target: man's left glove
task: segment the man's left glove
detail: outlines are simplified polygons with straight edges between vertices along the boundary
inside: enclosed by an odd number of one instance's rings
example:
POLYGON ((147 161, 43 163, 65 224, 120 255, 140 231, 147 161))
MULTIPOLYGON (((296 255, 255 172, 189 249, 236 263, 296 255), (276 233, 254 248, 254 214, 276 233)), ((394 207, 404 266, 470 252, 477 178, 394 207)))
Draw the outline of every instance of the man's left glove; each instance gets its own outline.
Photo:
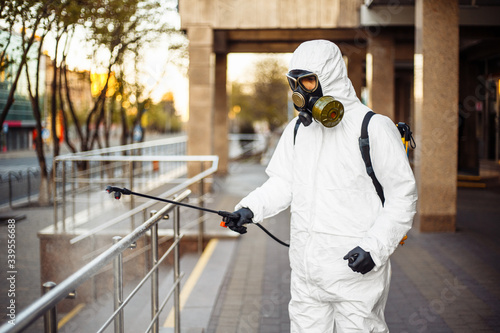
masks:
POLYGON ((247 228, 243 225, 248 223, 252 223, 252 219, 254 215, 250 209, 246 208, 242 208, 232 213, 238 217, 224 217, 223 220, 226 226, 233 231, 243 234, 247 232, 247 228))
POLYGON ((348 260, 348 265, 354 272, 358 272, 362 274, 365 274, 369 272, 374 268, 375 264, 369 252, 364 251, 363 249, 358 246, 347 253, 343 258, 344 260, 348 260))

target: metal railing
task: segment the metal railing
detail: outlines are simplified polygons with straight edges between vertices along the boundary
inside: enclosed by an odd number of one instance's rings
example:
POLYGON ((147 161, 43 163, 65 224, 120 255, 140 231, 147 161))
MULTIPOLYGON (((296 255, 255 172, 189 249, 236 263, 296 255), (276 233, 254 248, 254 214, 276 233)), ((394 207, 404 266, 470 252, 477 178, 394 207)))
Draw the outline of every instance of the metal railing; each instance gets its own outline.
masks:
MULTIPOLYGON (((170 156, 156 157, 162 161, 186 162, 201 163, 201 168, 200 173, 190 178, 184 180, 175 186, 160 194, 159 197, 171 197, 180 191, 198 183, 198 190, 199 194, 198 205, 203 206, 204 188, 205 179, 215 173, 218 167, 218 157, 210 155, 208 156, 170 156), (211 162, 211 166, 205 170, 203 166, 204 162, 211 162)), ((132 218, 137 215, 144 216, 147 210, 158 204, 155 200, 150 200, 130 209, 119 215, 113 214, 111 218, 102 219, 102 221, 94 226, 86 229, 82 228, 82 224, 78 225, 79 234, 71 239, 69 243, 74 244, 105 230, 116 226, 132 218)), ((199 225, 198 232, 198 249, 200 252, 203 240, 203 219, 201 215, 196 223, 199 225)), ((56 230, 60 229, 62 223, 62 230, 66 230, 63 222, 59 222, 55 227, 56 230)), ((148 157, 130 157, 125 159, 126 161, 130 159, 137 161, 148 157)), ((75 232, 76 228, 72 230, 75 232)))
POLYGON ((38 167, 30 167, 24 170, 14 171, 10 171, 0 174, 0 191, 2 194, 0 197, 0 205, 8 202, 11 209, 21 208, 26 206, 32 204, 32 199, 38 192, 38 187, 40 180, 40 171, 38 167), (14 201, 22 201, 22 203, 17 203, 14 206, 14 201))
MULTIPOLYGON (((16 317, 15 326, 7 323, 0 327, 0 333, 8 333, 21 332, 43 315, 45 320, 45 333, 57 332, 56 313, 56 305, 75 291, 77 287, 99 272, 108 264, 113 262, 114 290, 114 311, 97 332, 103 332, 110 324, 114 322, 114 332, 124 332, 124 326, 123 309, 136 294, 148 279, 152 278, 151 289, 151 305, 152 311, 151 320, 144 332, 159 332, 159 316, 170 298, 174 295, 174 309, 175 317, 174 332, 180 332, 180 311, 179 300, 181 275, 179 261, 179 245, 183 236, 180 232, 180 215, 179 207, 169 203, 157 212, 153 213, 151 217, 129 234, 124 237, 113 237, 113 245, 93 260, 56 286, 53 282, 44 283, 45 294, 29 306, 16 317), (144 237, 149 230, 152 249, 150 259, 152 267, 129 295, 123 300, 123 251, 134 246, 139 238, 144 237), (159 267, 172 251, 174 258, 174 274, 173 284, 165 299, 159 305, 158 293, 159 267), (158 222, 171 211, 175 212, 173 221, 174 233, 173 243, 158 260, 158 222)), ((180 202, 188 197, 190 191, 186 190, 175 199, 180 202)))
MULTIPOLYGON (((143 190, 147 191, 167 184, 178 183, 186 179, 188 162, 213 162, 213 158, 184 156, 186 152, 186 136, 152 141, 59 156, 53 160, 53 182, 54 226, 56 230, 69 231, 89 222, 100 223, 96 209, 96 203, 102 211, 110 203, 97 194, 103 194, 106 185, 122 186, 137 191, 143 190), (68 221, 72 221, 73 225, 68 225, 68 221)), ((134 209, 136 204, 135 198, 130 197, 123 200, 128 201, 130 209, 134 209)), ((129 217, 131 224, 131 231, 134 227, 134 215, 129 217)))
MULTIPOLYGON (((197 191, 199 205, 203 205, 205 178, 216 170, 216 156, 185 156, 187 136, 178 137, 97 150, 81 153, 58 156, 53 162, 54 180, 53 184, 54 210, 54 229, 61 232, 74 232, 78 229, 78 235, 70 241, 75 243, 106 229, 116 227, 125 222, 130 222, 130 230, 134 229, 136 217, 156 203, 150 201, 139 205, 133 196, 120 199, 127 205, 121 205, 122 212, 118 212, 116 207, 111 215, 102 216, 101 211, 112 205, 111 201, 103 197, 105 185, 122 186, 137 192, 163 187, 167 190, 159 195, 167 197, 194 183, 187 178, 188 170, 199 172, 194 181, 199 183, 197 191)), ((247 141, 244 151, 263 151, 266 147, 266 138, 262 135, 229 135, 229 141, 247 141)), ((199 251, 201 248, 203 229, 203 223, 199 222, 199 251)), ((202 221, 202 214, 197 218, 202 221)))

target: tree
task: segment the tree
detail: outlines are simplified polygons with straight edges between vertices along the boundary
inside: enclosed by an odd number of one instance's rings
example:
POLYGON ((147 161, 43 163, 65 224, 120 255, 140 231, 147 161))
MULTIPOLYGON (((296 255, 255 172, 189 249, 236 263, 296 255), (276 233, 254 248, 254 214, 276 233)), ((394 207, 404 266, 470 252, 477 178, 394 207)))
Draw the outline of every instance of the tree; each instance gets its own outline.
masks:
POLYGON ((41 1, 31 0, 23 1, 7 0, 0 5, 0 18, 2 23, 7 26, 8 35, 7 40, 1 54, 0 62, 0 66, 5 67, 14 64, 14 58, 10 62, 6 62, 7 56, 7 52, 13 32, 13 28, 18 20, 21 21, 22 28, 21 31, 21 42, 22 48, 21 57, 12 82, 9 93, 8 98, 0 116, 0 124, 3 124, 11 107, 14 102, 14 94, 17 88, 17 84, 28 58, 28 54, 35 41, 36 32, 43 19, 47 18, 47 9, 51 4, 52 1, 41 1))
POLYGON ((234 120, 236 122, 235 126, 238 127, 233 129, 242 133, 246 133, 249 131, 245 130, 253 126, 253 122, 255 121, 255 117, 253 112, 252 101, 254 100, 253 91, 249 91, 249 88, 253 90, 253 85, 251 85, 239 82, 232 82, 231 87, 231 93, 230 97, 231 103, 231 109, 229 115, 230 120, 234 120))
POLYGON ((3 73, 14 61, 7 56, 7 51, 10 45, 12 36, 13 28, 16 21, 16 15, 11 15, 11 1, 3 1, 0 5, 0 20, 3 24, 0 26, 0 30, 4 30, 8 33, 5 36, 5 40, 0 40, 0 73, 3 73))
POLYGON ((267 120, 270 130, 273 131, 284 124, 288 120, 287 107, 287 95, 289 88, 285 76, 287 69, 277 58, 270 57, 259 61, 256 66, 257 70, 255 73, 255 93, 254 112, 256 119, 267 120))
POLYGON ((169 133, 180 132, 182 124, 181 121, 180 116, 176 115, 176 111, 174 105, 173 93, 165 93, 162 99, 159 103, 151 104, 148 108, 146 115, 147 115, 147 129, 150 130, 162 133, 169 133))
POLYGON ((267 57, 255 63, 255 74, 252 82, 243 83, 233 82, 232 86, 231 101, 232 107, 236 106, 239 111, 237 116, 240 129, 246 128, 255 121, 266 121, 269 125, 270 130, 273 131, 283 125, 288 120, 287 109, 287 95, 289 88, 284 74, 288 70, 277 57, 267 57))
MULTIPOLYGON (((134 96, 137 108, 142 108, 136 121, 140 123, 140 118, 147 106, 144 95, 144 90, 127 71, 128 60, 137 61, 148 45, 155 42, 158 37, 174 31, 164 19, 167 4, 173 1, 149 0, 80 0, 76 1, 36 0, 7 0, 0 4, 0 27, 9 32, 9 37, 1 45, 0 66, 5 66, 6 59, 5 53, 16 21, 22 24, 22 55, 12 84, 8 101, 0 116, 0 125, 4 121, 8 111, 13 103, 17 81, 24 67, 28 81, 30 99, 36 123, 36 129, 39 135, 34 139, 42 177, 39 203, 44 204, 48 202, 48 173, 41 134, 43 110, 39 88, 41 84, 39 75, 43 56, 42 48, 47 37, 53 37, 54 43, 49 104, 52 128, 56 128, 55 123, 58 113, 62 115, 65 132, 65 142, 73 152, 77 152, 77 146, 71 142, 68 133, 68 125, 70 121, 74 124, 80 144, 80 151, 91 150, 95 145, 102 146, 99 129, 103 126, 105 134, 105 144, 109 146, 109 131, 116 99, 110 102, 109 97, 134 96), (74 107, 69 85, 67 59, 75 29, 84 29, 88 34, 87 42, 91 45, 94 55, 106 55, 94 58, 94 69, 104 74, 106 79, 82 122, 74 107), (28 56, 36 40, 37 44, 35 65, 27 66, 28 56), (116 86, 110 87, 112 77, 116 77, 116 86), (114 88, 115 94, 109 95, 109 88, 114 88)), ((55 129, 52 133, 54 158, 59 154, 60 144, 55 129)), ((124 127, 127 119, 123 119, 124 127)))
POLYGON ((26 63, 26 75, 27 79, 29 96, 34 116, 36 122, 35 127, 38 134, 35 140, 35 144, 40 170, 39 204, 44 205, 49 204, 50 192, 48 167, 46 163, 42 139, 42 123, 41 125, 42 110, 40 100, 41 96, 39 91, 40 85, 40 71, 43 41, 50 30, 54 16, 51 17, 50 13, 52 2, 48 1, 41 4, 37 3, 27 12, 32 14, 31 17, 25 13, 21 14, 23 29, 23 40, 22 44, 23 54, 23 58, 27 58, 29 50, 33 42, 24 43, 24 34, 27 29, 27 25, 31 22, 36 22, 31 26, 32 30, 31 34, 33 37, 37 31, 42 31, 36 54, 35 82, 31 83, 30 71, 29 67, 26 63))
MULTIPOLYGON (((140 1, 136 0, 113 0, 103 3, 99 2, 89 9, 87 23, 94 49, 104 51, 108 54, 108 58, 101 63, 97 63, 96 67, 102 68, 108 79, 113 72, 117 83, 115 99, 119 95, 122 101, 133 99, 137 112, 132 125, 140 124, 147 105, 146 100, 150 98, 145 92, 144 86, 137 78, 139 71, 137 65, 142 59, 143 55, 151 45, 167 34, 175 32, 169 23, 164 20, 167 2, 159 0, 140 1), (136 64, 132 67, 126 65, 136 64)), ((108 87, 107 80, 98 97, 94 108, 89 112, 86 123, 86 135, 81 139, 85 143, 81 150, 93 149, 94 143, 99 143, 98 136, 99 125, 104 124, 105 137, 109 137, 109 128, 112 122, 104 120, 112 118, 113 109, 106 110, 106 94, 108 87), (93 131, 90 125, 93 121, 93 131)), ((122 123, 122 136, 121 143, 125 144, 132 139, 132 133, 127 122, 123 105, 118 105, 122 123)), ((178 47, 177 43, 171 45, 175 51, 178 47)), ((169 50, 164 50, 167 55, 169 50)))

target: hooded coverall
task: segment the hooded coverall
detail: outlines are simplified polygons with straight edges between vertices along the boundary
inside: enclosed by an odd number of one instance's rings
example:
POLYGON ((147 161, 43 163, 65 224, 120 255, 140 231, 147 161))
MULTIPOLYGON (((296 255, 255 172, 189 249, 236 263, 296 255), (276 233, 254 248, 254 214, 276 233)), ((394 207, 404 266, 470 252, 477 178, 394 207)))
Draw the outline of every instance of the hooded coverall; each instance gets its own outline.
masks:
POLYGON ((363 117, 370 110, 359 101, 348 77, 341 53, 336 45, 326 40, 304 42, 297 48, 292 57, 289 69, 307 70, 317 74, 324 94, 329 95, 343 103, 345 111, 342 121, 335 127, 327 128, 314 120, 307 128, 301 125, 294 140, 295 119, 288 124, 282 135, 266 171, 269 178, 263 185, 252 192, 237 205, 236 209, 247 207, 254 213, 253 222, 259 222, 284 210, 290 206, 291 214, 291 227, 289 257, 292 271, 291 280, 291 299, 289 306, 292 332, 388 332, 384 314, 391 274, 389 258, 411 226, 416 209, 417 194, 415 180, 396 126, 389 118, 381 115, 374 116, 369 123, 370 153, 374 171, 384 190, 385 204, 381 203, 371 179, 367 174, 358 143, 363 117), (373 270, 364 275, 352 271, 343 257, 357 246, 370 253, 375 265, 373 270))

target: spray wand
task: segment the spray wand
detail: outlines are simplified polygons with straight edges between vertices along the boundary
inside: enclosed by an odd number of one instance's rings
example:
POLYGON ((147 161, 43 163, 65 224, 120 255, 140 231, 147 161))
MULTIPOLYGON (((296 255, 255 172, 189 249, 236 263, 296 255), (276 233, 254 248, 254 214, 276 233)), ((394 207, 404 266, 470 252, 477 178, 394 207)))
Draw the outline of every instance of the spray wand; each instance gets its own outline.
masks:
MULTIPOLYGON (((180 202, 148 195, 142 193, 134 192, 128 189, 111 186, 106 186, 106 192, 110 193, 114 193, 115 199, 119 200, 122 195, 133 195, 155 200, 164 202, 193 209, 199 210, 211 213, 216 214, 224 218, 233 219, 238 219, 240 215, 225 211, 219 211, 203 207, 188 204, 180 202)), ((289 247, 289 244, 287 244, 282 241, 269 232, 268 230, 258 223, 252 223, 256 225, 261 229, 269 236, 273 239, 279 243, 284 246, 289 247)), ((227 228, 226 224, 223 220, 219 225, 227 228)))

